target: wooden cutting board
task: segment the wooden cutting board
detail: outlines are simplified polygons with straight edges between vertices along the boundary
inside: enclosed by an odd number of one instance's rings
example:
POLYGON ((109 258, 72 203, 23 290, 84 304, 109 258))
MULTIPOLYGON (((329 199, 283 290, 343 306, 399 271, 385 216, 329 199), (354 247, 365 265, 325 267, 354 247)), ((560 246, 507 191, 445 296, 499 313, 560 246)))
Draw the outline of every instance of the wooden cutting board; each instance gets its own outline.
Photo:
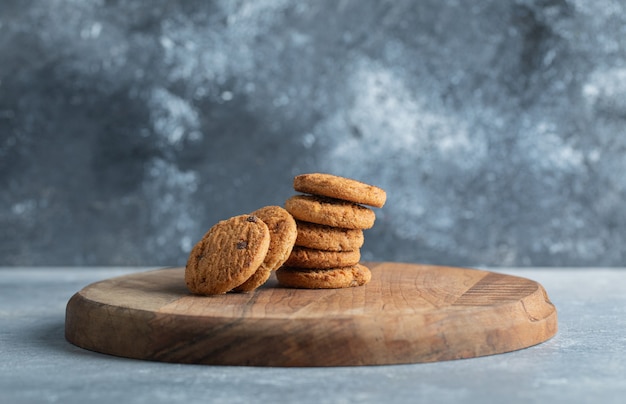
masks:
POLYGON ((528 279, 480 270, 399 263, 366 263, 373 275, 370 283, 361 287, 331 290, 304 290, 279 287, 274 277, 254 292, 245 294, 232 293, 208 297, 193 296, 185 289, 183 268, 164 269, 123 276, 91 284, 74 295, 66 305, 66 339, 74 344, 93 351, 131 358, 170 362, 224 365, 285 366, 330 366, 414 363, 467 358, 513 351, 543 342, 557 333, 557 313, 540 283, 528 279))

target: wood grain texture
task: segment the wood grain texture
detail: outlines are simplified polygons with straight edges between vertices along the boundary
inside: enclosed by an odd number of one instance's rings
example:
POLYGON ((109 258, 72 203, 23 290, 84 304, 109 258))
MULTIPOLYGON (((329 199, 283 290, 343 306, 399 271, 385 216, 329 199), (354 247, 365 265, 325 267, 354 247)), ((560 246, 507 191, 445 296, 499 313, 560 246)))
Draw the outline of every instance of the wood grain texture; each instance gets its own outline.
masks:
POLYGON ((468 358, 511 351, 531 346, 547 340, 557 332, 557 314, 543 287, 533 280, 492 272, 461 268, 398 263, 365 263, 372 271, 372 282, 360 287, 330 290, 303 290, 278 287, 273 274, 268 283, 251 293, 200 297, 191 295, 184 285, 184 268, 165 269, 128 275, 91 284, 74 295, 66 306, 66 338, 73 344, 94 351, 125 357, 170 362, 227 365, 284 366, 335 366, 413 363, 468 358))

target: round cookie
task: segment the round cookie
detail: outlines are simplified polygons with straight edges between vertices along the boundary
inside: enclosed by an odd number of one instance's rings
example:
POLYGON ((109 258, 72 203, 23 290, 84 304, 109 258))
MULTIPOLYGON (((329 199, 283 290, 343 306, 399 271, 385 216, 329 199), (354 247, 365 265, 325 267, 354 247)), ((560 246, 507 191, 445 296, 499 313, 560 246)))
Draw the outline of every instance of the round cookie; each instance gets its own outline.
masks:
POLYGON ((285 209, 297 220, 303 221, 335 227, 364 230, 370 228, 374 225, 375 217, 375 212, 371 209, 351 202, 319 196, 311 195, 294 195, 286 200, 285 205, 285 209))
POLYGON ((318 289, 325 289, 355 287, 364 285, 371 280, 371 273, 368 267, 359 264, 350 267, 327 269, 301 269, 285 267, 281 267, 276 273, 279 284, 283 286, 295 288, 318 289))
POLYGON ((296 222, 290 213, 280 206, 266 206, 251 213, 263 221, 268 227, 270 234, 270 244, 268 252, 262 265, 272 270, 278 269, 287 259, 291 252, 297 237, 297 227, 296 222))
POLYGON ((237 286, 233 291, 242 292, 248 292, 257 288, 267 281, 272 271, 277 269, 286 261, 290 254, 294 245, 297 235, 297 228, 295 220, 286 210, 279 206, 266 206, 251 213, 265 223, 269 229, 270 237, 269 249, 263 262, 252 276, 241 285, 237 286))
POLYGON ((329 268, 336 268, 356 265, 360 259, 360 250, 336 252, 338 251, 324 251, 295 246, 287 261, 283 264, 288 267, 305 268, 314 268, 318 269, 329 268))
POLYGON ((268 280, 271 275, 272 270, 262 265, 252 274, 253 275, 249 278, 242 284, 233 289, 234 292, 248 292, 252 291, 256 289, 262 285, 268 280))
POLYGON ((188 288, 192 293, 202 295, 209 295, 225 293, 240 285, 253 275, 263 262, 269 248, 270 240, 270 233, 266 224, 256 216, 250 215, 240 215, 221 221, 214 225, 192 249, 185 270, 185 281, 188 288))
POLYGON ((329 174, 317 173, 299 175, 295 177, 293 185, 295 190, 299 192, 329 197, 380 208, 386 203, 386 193, 383 189, 355 180, 329 174))
POLYGON ((361 248, 364 242, 364 238, 363 231, 359 229, 348 229, 316 224, 307 222, 297 221, 297 237, 294 245, 298 246, 328 251, 352 251, 361 248))

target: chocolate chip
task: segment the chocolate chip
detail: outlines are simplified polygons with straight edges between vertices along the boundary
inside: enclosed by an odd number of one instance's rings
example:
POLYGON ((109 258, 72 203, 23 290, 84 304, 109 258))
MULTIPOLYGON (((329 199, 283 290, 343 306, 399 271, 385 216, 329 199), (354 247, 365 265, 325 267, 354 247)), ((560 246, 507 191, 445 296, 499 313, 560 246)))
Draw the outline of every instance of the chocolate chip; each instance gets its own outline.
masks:
POLYGON ((245 241, 239 241, 237 244, 237 249, 245 249, 247 246, 249 244, 245 241))
POLYGON ((258 219, 256 216, 252 215, 250 216, 246 219, 249 223, 250 222, 256 223, 258 219))

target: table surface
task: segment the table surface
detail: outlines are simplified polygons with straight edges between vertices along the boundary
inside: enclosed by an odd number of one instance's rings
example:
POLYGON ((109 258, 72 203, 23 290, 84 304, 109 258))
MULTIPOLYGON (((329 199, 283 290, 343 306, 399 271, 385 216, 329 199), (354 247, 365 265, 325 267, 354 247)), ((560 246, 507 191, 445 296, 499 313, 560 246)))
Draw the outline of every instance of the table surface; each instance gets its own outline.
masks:
POLYGON ((269 368, 186 365, 142 361, 115 357, 87 351, 72 345, 64 339, 64 315, 67 301, 77 291, 92 282, 154 268, 0 268, 0 403, 109 403, 118 401, 126 403, 219 402, 237 403, 268 402, 329 403, 432 402, 437 403, 482 402, 559 402, 570 403, 585 402, 622 403, 626 394, 626 268, 489 268, 489 270, 529 278, 542 284, 558 310, 559 331, 555 337, 539 345, 515 352, 479 358, 425 364, 324 368, 269 368))

